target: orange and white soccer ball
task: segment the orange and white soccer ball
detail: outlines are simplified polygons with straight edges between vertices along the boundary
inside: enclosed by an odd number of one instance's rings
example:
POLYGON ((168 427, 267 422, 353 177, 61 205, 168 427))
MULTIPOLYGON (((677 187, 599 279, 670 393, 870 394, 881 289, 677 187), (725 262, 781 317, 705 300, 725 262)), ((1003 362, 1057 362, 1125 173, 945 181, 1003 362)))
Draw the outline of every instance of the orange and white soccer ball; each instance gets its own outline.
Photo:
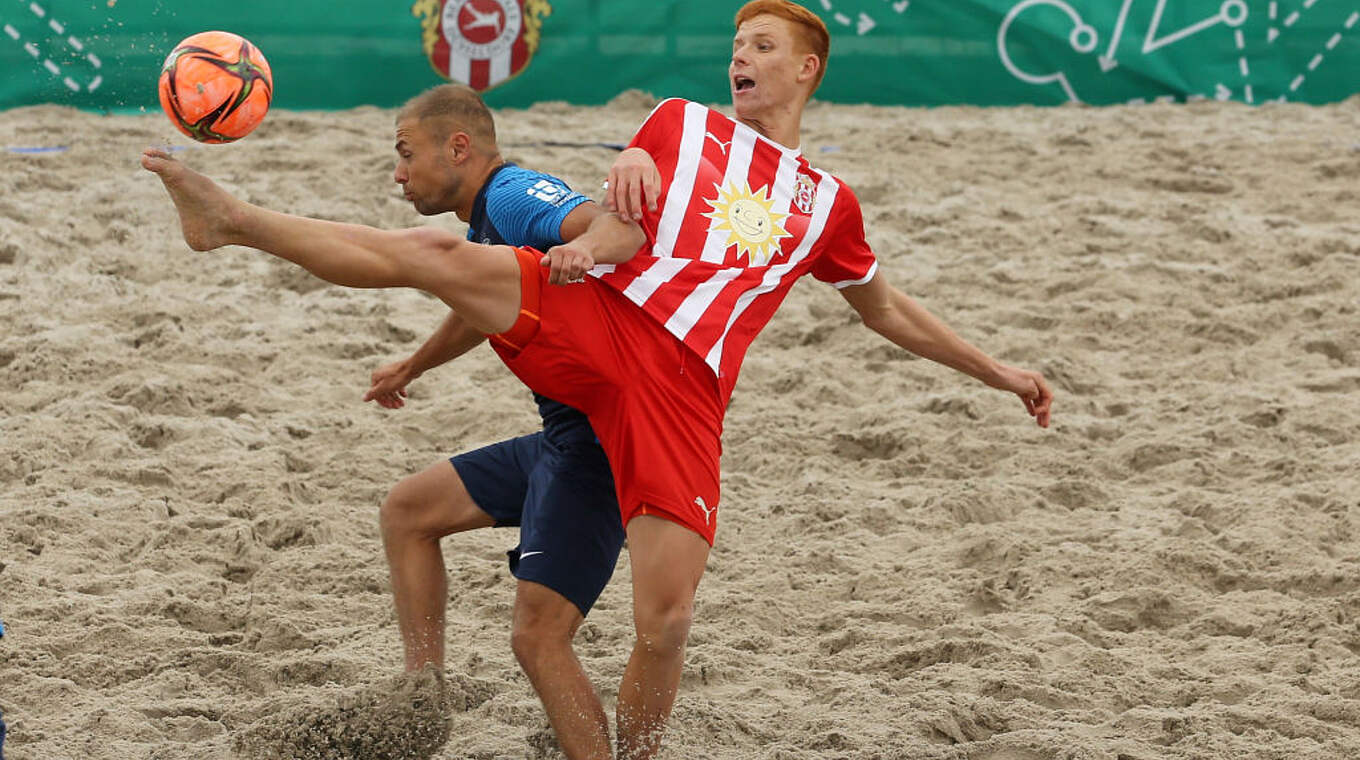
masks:
POLYGON ((180 42, 167 57, 159 81, 159 98, 165 112, 180 131, 197 141, 207 143, 226 143, 245 137, 262 122, 269 108, 273 94, 272 74, 268 63, 259 49, 239 35, 222 31, 209 31, 193 35, 180 42))

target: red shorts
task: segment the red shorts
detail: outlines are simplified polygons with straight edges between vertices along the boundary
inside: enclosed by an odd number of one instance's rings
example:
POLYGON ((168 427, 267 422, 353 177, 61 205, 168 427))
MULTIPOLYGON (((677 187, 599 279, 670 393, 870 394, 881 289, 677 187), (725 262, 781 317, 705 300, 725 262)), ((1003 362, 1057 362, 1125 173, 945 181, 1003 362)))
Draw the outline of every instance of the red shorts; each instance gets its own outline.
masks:
POLYGON ((685 525, 713 544, 720 493, 721 432, 725 410, 713 372, 695 353, 643 311, 611 287, 589 276, 583 283, 560 286, 547 284, 549 269, 539 264, 543 255, 531 248, 517 249, 522 278, 520 318, 510 330, 490 337, 493 346, 504 362, 531 390, 585 412, 610 461, 624 525, 637 515, 655 515, 685 525))

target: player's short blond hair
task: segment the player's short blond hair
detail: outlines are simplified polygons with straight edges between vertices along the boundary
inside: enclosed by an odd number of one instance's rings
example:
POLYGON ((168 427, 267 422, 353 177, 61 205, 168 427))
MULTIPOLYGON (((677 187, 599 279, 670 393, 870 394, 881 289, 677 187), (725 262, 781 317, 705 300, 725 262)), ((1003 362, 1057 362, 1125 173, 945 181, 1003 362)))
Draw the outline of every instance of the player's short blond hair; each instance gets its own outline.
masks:
POLYGON ((758 15, 769 14, 790 21, 795 26, 795 35, 804 46, 804 52, 814 54, 819 59, 819 69, 813 87, 814 92, 821 82, 826 70, 829 53, 829 33, 827 27, 820 17, 802 6, 788 0, 751 0, 738 11, 735 18, 735 25, 738 29, 743 23, 758 15))
POLYGON ((488 148, 494 149, 496 142, 495 126, 492 114, 476 91, 466 85, 451 83, 434 87, 408 100, 397 113, 397 122, 413 117, 422 124, 431 127, 435 137, 441 142, 458 129, 465 132, 488 148))

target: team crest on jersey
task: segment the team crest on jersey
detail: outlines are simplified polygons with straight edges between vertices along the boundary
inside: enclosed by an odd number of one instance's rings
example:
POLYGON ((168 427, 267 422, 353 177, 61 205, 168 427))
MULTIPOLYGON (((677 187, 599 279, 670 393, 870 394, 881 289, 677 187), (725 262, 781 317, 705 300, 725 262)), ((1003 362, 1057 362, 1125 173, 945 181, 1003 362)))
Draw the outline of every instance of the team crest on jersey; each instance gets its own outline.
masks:
POLYGON ((815 205, 816 197, 816 185, 812 178, 803 174, 799 174, 797 180, 794 196, 794 204, 803 214, 811 214, 815 205))
POLYGON ((713 210, 702 215, 712 220, 708 231, 724 231, 728 233, 725 248, 737 247, 737 256, 746 256, 751 265, 764 266, 780 251, 780 239, 793 236, 782 225, 789 215, 773 212, 773 202, 766 186, 753 192, 745 181, 740 187, 730 182, 724 187, 714 186, 718 196, 713 199, 704 199, 713 210))
POLYGON ((542 19, 553 11, 548 0, 416 0, 411 13, 421 20, 423 48, 434 68, 445 78, 467 84, 479 92, 488 90, 519 74, 527 67, 539 44, 542 19))

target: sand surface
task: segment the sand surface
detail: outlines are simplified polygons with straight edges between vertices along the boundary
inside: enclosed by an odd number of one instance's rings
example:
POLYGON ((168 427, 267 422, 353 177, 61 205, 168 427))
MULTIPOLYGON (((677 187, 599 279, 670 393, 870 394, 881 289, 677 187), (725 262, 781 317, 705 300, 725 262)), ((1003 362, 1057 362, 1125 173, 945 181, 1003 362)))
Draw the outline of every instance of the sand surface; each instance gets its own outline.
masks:
MULTIPOLYGON (((1036 109, 812 107, 804 125, 804 150, 855 187, 886 276, 994 356, 1045 372, 1059 395, 1051 430, 1035 428, 1017 400, 896 348, 865 328, 830 287, 801 282, 750 353, 727 420, 722 526, 700 594, 684 680, 663 758, 969 760, 1360 757, 1360 99, 1328 107, 1218 105, 1036 109)), ((442 319, 444 306, 419 292, 341 290, 249 249, 193 254, 182 243, 164 190, 135 163, 141 147, 179 139, 161 115, 103 117, 48 107, 0 112, 0 147, 69 145, 63 154, 0 154, 0 611, 0 707, 10 725, 8 760, 229 759, 234 737, 279 711, 325 705, 398 672, 402 660, 375 517, 389 486, 444 456, 536 428, 530 396, 485 347, 415 382, 408 408, 391 412, 360 401, 372 368, 410 353, 442 319)), ((251 201, 289 212, 388 227, 422 223, 392 184, 392 112, 367 109, 333 114, 274 112, 257 134, 234 146, 189 148, 178 155, 251 201)), ((461 685, 443 758, 559 758, 536 698, 508 648, 513 582, 503 563, 514 531, 480 531, 444 541, 450 579, 448 672, 461 685)), ((614 155, 608 148, 543 146, 542 140, 625 142, 652 102, 632 94, 600 109, 551 104, 498 115, 505 155, 594 192, 614 155)), ((578 637, 578 652, 611 711, 632 636, 628 555, 578 637)))

